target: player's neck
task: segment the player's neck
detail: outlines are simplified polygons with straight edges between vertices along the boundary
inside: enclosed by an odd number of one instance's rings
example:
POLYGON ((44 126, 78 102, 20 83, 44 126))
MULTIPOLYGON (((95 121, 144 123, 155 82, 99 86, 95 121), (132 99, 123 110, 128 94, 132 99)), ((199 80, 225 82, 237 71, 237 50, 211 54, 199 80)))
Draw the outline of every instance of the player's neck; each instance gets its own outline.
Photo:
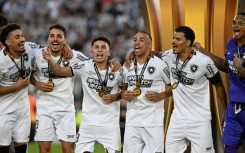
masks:
POLYGON ((55 57, 61 56, 62 55, 62 51, 55 52, 51 51, 51 55, 55 57))
POLYGON ((192 56, 192 49, 190 48, 191 49, 186 49, 183 53, 179 54, 178 53, 179 60, 183 61, 181 62, 185 61, 190 55, 190 59, 192 56))
POLYGON ((107 68, 107 61, 103 61, 105 62, 95 62, 96 65, 99 70, 106 70, 107 68))
POLYGON ((136 56, 137 63, 142 64, 144 64, 146 61, 149 55, 149 51, 146 51, 148 52, 144 52, 146 53, 140 56, 136 56))
POLYGON ((8 50, 7 54, 13 59, 19 59, 20 57, 20 52, 17 52, 12 50, 6 49, 8 50))
POLYGON ((240 38, 242 39, 237 39, 237 42, 238 46, 242 46, 245 45, 245 37, 240 38))

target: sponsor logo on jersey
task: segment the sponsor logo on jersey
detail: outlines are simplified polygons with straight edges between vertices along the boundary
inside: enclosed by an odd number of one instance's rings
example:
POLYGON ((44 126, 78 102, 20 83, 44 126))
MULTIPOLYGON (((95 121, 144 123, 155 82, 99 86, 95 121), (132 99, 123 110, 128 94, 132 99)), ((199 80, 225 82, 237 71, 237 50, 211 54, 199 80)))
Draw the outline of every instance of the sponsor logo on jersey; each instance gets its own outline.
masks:
POLYGON ((206 153, 207 152, 212 150, 212 145, 211 147, 207 147, 206 149, 206 153))
POLYGON ((70 139, 75 137, 75 135, 67 135, 67 138, 70 139))
MULTIPOLYGON (((19 71, 16 72, 10 75, 10 79, 11 79, 15 82, 19 79, 21 74, 20 73, 19 71)), ((25 75, 28 76, 31 74, 31 69, 29 68, 25 71, 25 75)))
POLYGON ((172 74, 174 78, 174 79, 179 80, 180 83, 187 85, 192 85, 194 83, 195 79, 190 78, 186 77, 187 73, 182 71, 179 72, 179 75, 177 75, 177 73, 176 69, 172 67, 171 70, 172 74))
MULTIPOLYGON (((100 80, 97 80, 93 78, 89 78, 87 79, 88 87, 92 89, 93 89, 97 92, 99 92, 100 91, 102 87, 99 81, 100 80)), ((105 90, 107 94, 108 93, 111 93, 111 91, 113 87, 109 87, 107 86, 105 90)))
POLYGON ((191 72, 195 73, 198 69, 198 66, 194 64, 193 63, 190 67, 191 72))
MULTIPOLYGON (((136 77, 135 75, 131 75, 127 77, 128 82, 129 86, 135 86, 136 82, 136 77)), ((153 82, 153 80, 143 79, 141 82, 141 85, 139 86, 144 87, 151 87, 151 86, 153 82)), ((139 75, 137 75, 138 79, 139 77, 139 75)), ((144 76, 142 77, 144 78, 144 76)))
POLYGON ((156 68, 152 66, 149 66, 151 67, 147 67, 149 68, 147 69, 149 74, 151 75, 155 72, 156 68))

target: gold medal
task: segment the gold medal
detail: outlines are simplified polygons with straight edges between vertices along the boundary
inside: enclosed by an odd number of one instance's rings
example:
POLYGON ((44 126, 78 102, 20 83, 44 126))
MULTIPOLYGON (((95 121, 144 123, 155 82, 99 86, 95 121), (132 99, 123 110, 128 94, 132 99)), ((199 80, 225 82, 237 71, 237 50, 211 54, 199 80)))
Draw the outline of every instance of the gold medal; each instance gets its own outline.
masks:
POLYGON ((54 87, 54 85, 53 81, 48 81, 48 84, 53 87, 54 87))
POLYGON ((137 97, 138 96, 141 94, 141 89, 140 88, 136 88, 133 90, 137 97))
POLYGON ((99 91, 99 96, 102 97, 105 95, 106 95, 105 89, 104 91, 103 89, 99 91))
POLYGON ((172 89, 176 89, 179 83, 180 82, 175 82, 171 87, 172 89))

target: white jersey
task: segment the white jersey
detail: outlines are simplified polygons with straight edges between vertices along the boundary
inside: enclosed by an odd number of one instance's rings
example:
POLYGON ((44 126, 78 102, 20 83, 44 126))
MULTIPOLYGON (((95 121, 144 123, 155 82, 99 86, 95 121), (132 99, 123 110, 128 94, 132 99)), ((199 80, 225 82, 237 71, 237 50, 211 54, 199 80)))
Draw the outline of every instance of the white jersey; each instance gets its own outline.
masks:
MULTIPOLYGON (((155 56, 153 56, 149 61, 147 65, 143 74, 143 79, 142 79, 140 88, 141 90, 141 94, 130 101, 128 101, 127 106, 126 122, 126 126, 144 127, 149 126, 147 127, 154 126, 163 126, 164 114, 164 99, 157 102, 153 102, 147 99, 145 95, 148 91, 161 92, 165 91, 165 84, 170 84, 168 67, 166 63, 162 60, 155 56)), ((123 75, 124 79, 123 82, 128 84, 128 90, 133 91, 136 87, 136 76, 134 66, 134 61, 132 61, 129 69, 123 66, 123 75)), ((142 70, 144 64, 141 65, 137 63, 137 76, 139 76, 142 70)))
MULTIPOLYGON (((12 60, 8 54, 7 55, 7 50, 4 48, 0 53, 0 86, 4 87, 9 86, 11 86, 16 83, 20 76, 19 68, 21 68, 21 58, 12 60)), ((29 107, 28 98, 28 87, 19 90, 8 94, 1 95, 0 98, 0 114, 4 114, 14 112, 17 108, 21 108, 26 106, 29 107)), ((26 41, 25 45, 24 64, 24 66, 26 70, 26 76, 30 76, 32 68, 31 67, 31 63, 33 55, 32 56, 33 51, 35 48, 39 48, 39 45, 38 45, 34 43, 27 43, 26 41)))
MULTIPOLYGON (((198 121, 204 121, 211 120, 210 103, 210 98, 209 79, 216 75, 218 72, 218 70, 215 66, 212 60, 207 56, 199 52, 194 52, 192 57, 182 69, 181 68, 183 62, 179 60, 177 69, 181 71, 180 74, 180 82, 177 87, 177 88, 172 90, 173 93, 174 107, 172 114, 173 117, 177 117, 178 119, 198 121)), ((176 60, 177 54, 174 54, 172 50, 168 50, 163 54, 163 58, 168 64, 170 72, 170 76, 171 84, 177 83, 176 66, 176 60)))
MULTIPOLYGON (((52 78, 53 78, 54 88, 52 92, 44 92, 41 90, 37 90, 37 97, 36 101, 37 113, 49 113, 55 111, 60 111, 75 112, 74 103, 74 97, 73 93, 74 83, 74 77, 62 77, 54 75, 52 78)), ((49 72, 52 70, 49 70, 48 65, 48 61, 44 59, 43 58, 42 53, 42 49, 37 49, 39 50, 35 50, 35 62, 33 62, 33 70, 36 71, 35 79, 40 82, 48 82, 49 78, 49 72)), ((62 67, 67 66, 86 60, 87 58, 85 55, 80 52, 72 50, 73 54, 72 60, 71 58, 68 63, 63 56, 53 57, 54 61, 62 67), (66 65, 64 64, 69 63, 66 65)))
MULTIPOLYGON (((71 67, 74 75, 76 76, 80 76, 81 77, 84 95, 83 99, 82 112, 83 112, 82 121, 80 126, 94 125, 95 126, 104 126, 119 127, 120 102, 118 101, 114 102, 110 104, 105 104, 102 99, 98 94, 101 88, 97 74, 94 66, 95 64, 93 60, 89 60, 87 61, 81 62, 72 66, 71 67)), ((108 94, 116 94, 120 92, 120 88, 119 87, 121 84, 121 72, 112 72, 110 68, 109 67, 108 74, 108 75, 106 91, 108 94)), ((104 81, 106 73, 106 70, 98 70, 100 74, 102 81, 104 81)))

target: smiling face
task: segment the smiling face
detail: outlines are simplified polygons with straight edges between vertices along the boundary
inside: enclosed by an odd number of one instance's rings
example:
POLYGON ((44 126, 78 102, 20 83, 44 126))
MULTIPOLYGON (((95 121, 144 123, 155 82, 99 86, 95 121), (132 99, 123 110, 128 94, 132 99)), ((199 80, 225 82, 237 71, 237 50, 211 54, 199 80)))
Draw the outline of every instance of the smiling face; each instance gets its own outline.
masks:
POLYGON ((10 51, 12 52, 12 51, 16 53, 24 52, 25 50, 24 44, 25 42, 25 38, 23 33, 22 30, 18 29, 15 30, 10 32, 9 32, 8 36, 6 38, 5 42, 7 45, 10 51))
POLYGON ((135 54, 136 56, 141 57, 145 55, 146 53, 148 56, 148 53, 151 48, 151 41, 148 35, 144 33, 140 32, 136 34, 134 38, 133 49, 134 47, 135 54))
POLYGON ((173 52, 176 54, 181 54, 185 52, 185 50, 190 48, 191 40, 187 40, 185 37, 185 34, 182 32, 175 32, 173 38, 172 42, 173 52))
POLYGON ((108 58, 109 57, 111 53, 110 49, 109 44, 108 45, 105 41, 101 40, 98 40, 93 43, 93 44, 91 53, 95 62, 100 63, 107 62, 108 58))
POLYGON ((245 43, 245 15, 238 15, 236 16, 235 17, 233 23, 232 21, 233 34, 234 38, 238 41, 243 41, 242 45, 243 44, 245 43), (240 21, 240 26, 239 24, 240 21))
POLYGON ((50 50, 51 48, 52 53, 59 53, 63 48, 66 42, 65 38, 64 33, 62 30, 53 28, 53 29, 50 30, 48 39, 48 43, 50 50))

